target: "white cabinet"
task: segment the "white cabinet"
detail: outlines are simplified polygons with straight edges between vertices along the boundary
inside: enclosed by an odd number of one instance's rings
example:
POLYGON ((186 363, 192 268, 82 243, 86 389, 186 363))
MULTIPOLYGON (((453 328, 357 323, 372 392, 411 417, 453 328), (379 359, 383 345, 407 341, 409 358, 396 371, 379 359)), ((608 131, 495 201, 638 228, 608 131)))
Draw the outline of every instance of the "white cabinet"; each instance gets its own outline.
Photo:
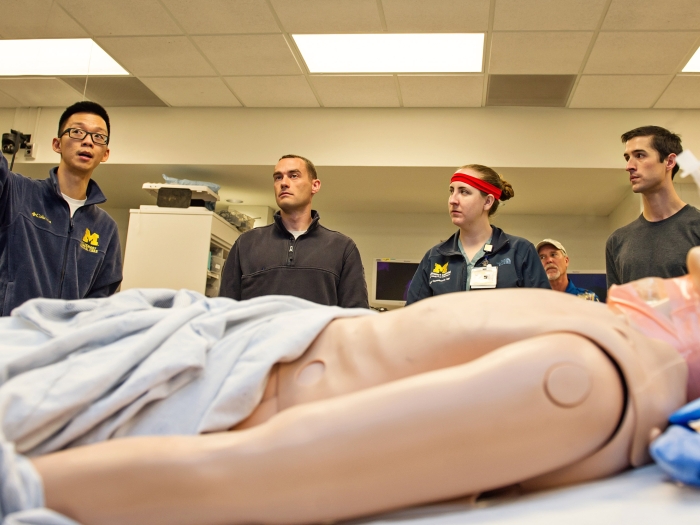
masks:
POLYGON ((216 257, 226 258, 233 244, 240 234, 236 228, 214 213, 204 208, 194 207, 183 209, 142 205, 139 209, 130 210, 123 274, 122 290, 133 288, 187 288, 211 296, 218 296, 220 275, 215 268, 208 270, 211 254, 216 257))

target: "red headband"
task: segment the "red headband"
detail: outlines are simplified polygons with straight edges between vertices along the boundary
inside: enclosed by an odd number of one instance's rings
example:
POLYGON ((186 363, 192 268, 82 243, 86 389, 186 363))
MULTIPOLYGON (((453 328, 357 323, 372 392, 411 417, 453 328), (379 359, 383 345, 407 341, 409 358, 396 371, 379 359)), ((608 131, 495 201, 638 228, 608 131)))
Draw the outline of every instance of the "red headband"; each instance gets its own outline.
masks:
POLYGON ((469 185, 481 191, 494 196, 498 200, 502 196, 502 191, 493 185, 481 179, 457 171, 452 177, 451 182, 459 181, 469 185))

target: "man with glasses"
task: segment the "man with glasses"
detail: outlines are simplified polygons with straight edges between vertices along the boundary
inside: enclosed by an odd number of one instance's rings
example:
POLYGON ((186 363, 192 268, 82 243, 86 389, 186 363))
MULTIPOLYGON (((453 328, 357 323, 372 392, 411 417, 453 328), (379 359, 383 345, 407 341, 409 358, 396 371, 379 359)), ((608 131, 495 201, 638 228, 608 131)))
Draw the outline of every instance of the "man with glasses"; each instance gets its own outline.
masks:
POLYGON ((0 154, 0 315, 8 316, 13 308, 34 297, 70 299, 107 296, 114 293, 122 280, 121 250, 116 222, 96 205, 106 202, 106 198, 92 178, 94 169, 109 158, 110 124, 108 114, 101 105, 83 100, 67 108, 60 117, 57 137, 52 140, 53 150, 61 156, 58 167, 51 169, 47 180, 34 180, 9 171, 6 159, 0 154))
POLYGON ((553 290, 567 293, 592 301, 599 301, 598 297, 593 291, 578 287, 568 278, 567 271, 569 262, 569 258, 564 247, 559 241, 552 239, 544 239, 538 243, 536 247, 541 261, 547 275, 550 285, 553 290))

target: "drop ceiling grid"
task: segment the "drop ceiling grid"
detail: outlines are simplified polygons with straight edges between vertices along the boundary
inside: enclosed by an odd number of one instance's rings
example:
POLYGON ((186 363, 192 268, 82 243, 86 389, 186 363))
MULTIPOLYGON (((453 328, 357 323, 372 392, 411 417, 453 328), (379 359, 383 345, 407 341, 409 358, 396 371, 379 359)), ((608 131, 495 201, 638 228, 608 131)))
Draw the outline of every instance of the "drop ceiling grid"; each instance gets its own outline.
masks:
POLYGON ((0 108, 13 108, 18 107, 19 101, 4 92, 0 86, 0 108))
MULTIPOLYGON (((569 107, 577 107, 585 97, 587 107, 609 107, 616 95, 600 87, 598 106, 594 86, 614 81, 612 75, 631 75, 620 79, 621 84, 632 85, 635 77, 647 81, 637 99, 665 105, 678 102, 692 80, 677 78, 684 58, 692 54, 700 36, 700 1, 694 0, 563 0, 391 0, 251 0, 241 1, 207 0, 208 9, 188 0, 94 0, 92 9, 85 11, 83 0, 35 0, 25 9, 19 10, 14 2, 3 8, 0 33, 5 38, 48 36, 91 36, 145 85, 159 83, 149 79, 191 77, 190 84, 212 85, 211 77, 220 78, 216 93, 222 85, 245 107, 247 97, 253 107, 302 107, 325 105, 290 35, 294 32, 420 32, 487 31, 482 92, 485 97, 489 73, 517 74, 574 72, 578 76, 569 98, 569 107), (273 42, 277 44, 248 46, 249 53, 239 53, 238 59, 216 49, 224 44, 239 49, 239 42, 273 42), (637 36, 656 42, 648 46, 646 63, 624 58, 644 46, 637 36), (260 86, 269 85, 254 96, 249 86, 246 97, 237 95, 235 85, 254 85, 256 75, 260 86), (286 102, 279 92, 279 83, 289 82, 296 94, 286 102), (584 83, 588 93, 576 94, 582 77, 594 75, 584 83), (583 35, 591 35, 587 48, 582 40, 570 43, 583 35), (660 80, 649 78, 660 73, 667 83, 659 88, 660 80), (32 9, 33 17, 26 17, 26 9, 32 9), (522 52, 528 46, 534 51, 522 52), (309 93, 316 99, 313 105, 309 93)), ((432 80, 416 78, 409 93, 401 90, 410 83, 394 75, 394 89, 400 106, 414 106, 416 100, 429 93, 416 85, 444 86, 446 107, 456 104, 454 86, 460 82, 472 86, 464 96, 467 106, 472 106, 473 80, 455 81, 451 75, 424 75, 432 80)), ((370 108, 382 102, 393 105, 382 88, 368 104, 370 108)), ((165 81, 160 81, 160 97, 167 99, 165 81)), ((348 74, 347 85, 360 82, 348 74)), ((433 96, 425 98, 431 106, 436 103, 433 96)), ((340 92, 333 89, 336 104, 340 92)))
POLYGON ((8 95, 18 101, 22 105, 19 107, 54 107, 67 106, 80 99, 82 94, 77 92, 65 83, 58 79, 53 77, 23 77, 21 78, 0 78, 0 92, 8 95))
POLYGON ((2 9, 2 16, 0 16, 0 34, 6 39, 45 38, 84 38, 89 36, 88 32, 77 23, 58 5, 52 0, 35 0, 31 2, 3 2, 2 9))

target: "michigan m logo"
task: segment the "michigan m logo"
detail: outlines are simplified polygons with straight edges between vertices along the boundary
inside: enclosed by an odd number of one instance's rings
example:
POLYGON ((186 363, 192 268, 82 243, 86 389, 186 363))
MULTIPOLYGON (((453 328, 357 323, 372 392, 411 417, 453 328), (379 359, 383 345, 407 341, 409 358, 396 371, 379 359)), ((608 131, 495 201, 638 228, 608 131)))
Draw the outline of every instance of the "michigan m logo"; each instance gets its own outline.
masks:
POLYGON ((447 273, 448 265, 450 263, 444 263, 446 264, 442 265, 435 263, 435 266, 432 273, 439 274, 443 274, 447 273))
POLYGON ((86 228, 85 233, 82 239, 82 242, 96 247, 100 245, 98 245, 99 234, 95 233, 91 233, 89 229, 86 228))

